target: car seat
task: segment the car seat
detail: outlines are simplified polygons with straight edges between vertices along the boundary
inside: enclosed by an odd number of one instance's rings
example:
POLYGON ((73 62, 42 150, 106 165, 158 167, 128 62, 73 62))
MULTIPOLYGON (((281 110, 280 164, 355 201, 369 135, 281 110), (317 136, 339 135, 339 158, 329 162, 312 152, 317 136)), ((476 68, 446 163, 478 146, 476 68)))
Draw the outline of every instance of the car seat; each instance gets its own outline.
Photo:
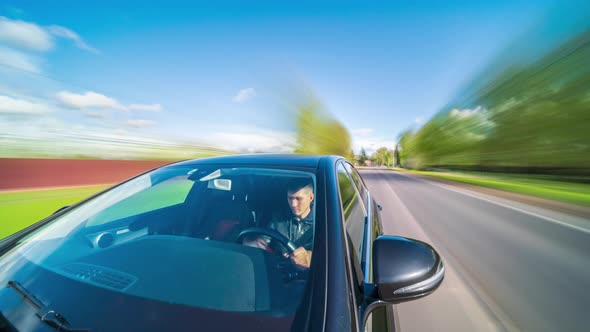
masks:
POLYGON ((235 240, 240 231, 253 225, 253 216, 248 206, 248 195, 238 190, 237 186, 232 185, 232 191, 227 191, 208 188, 204 196, 208 198, 199 204, 202 211, 191 232, 193 237, 203 238, 220 241, 226 241, 230 242, 235 240))

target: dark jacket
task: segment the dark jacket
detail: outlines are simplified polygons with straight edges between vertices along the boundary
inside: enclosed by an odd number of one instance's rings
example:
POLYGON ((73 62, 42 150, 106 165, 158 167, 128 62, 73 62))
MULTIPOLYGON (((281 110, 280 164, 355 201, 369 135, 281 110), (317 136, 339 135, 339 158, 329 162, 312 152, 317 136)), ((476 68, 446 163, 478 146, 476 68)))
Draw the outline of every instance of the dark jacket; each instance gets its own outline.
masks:
POLYGON ((301 219, 294 217, 288 220, 276 221, 270 223, 269 228, 274 229, 289 239, 290 241, 295 243, 297 247, 303 247, 307 250, 311 250, 313 243, 313 211, 311 211, 306 218, 301 219))

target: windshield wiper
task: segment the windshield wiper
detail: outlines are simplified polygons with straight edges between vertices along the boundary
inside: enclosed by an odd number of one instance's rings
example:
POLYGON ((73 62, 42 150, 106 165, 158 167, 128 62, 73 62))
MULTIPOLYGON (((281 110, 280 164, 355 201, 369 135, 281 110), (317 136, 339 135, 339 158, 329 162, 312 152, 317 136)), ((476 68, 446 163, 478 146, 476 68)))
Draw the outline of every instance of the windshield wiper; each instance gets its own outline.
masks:
POLYGON ((30 292, 17 282, 12 280, 7 283, 7 287, 12 288, 23 297, 23 299, 37 310, 36 315, 42 321, 60 331, 75 332, 87 332, 92 330, 85 328, 80 329, 76 328, 72 328, 63 315, 49 308, 45 305, 30 292))

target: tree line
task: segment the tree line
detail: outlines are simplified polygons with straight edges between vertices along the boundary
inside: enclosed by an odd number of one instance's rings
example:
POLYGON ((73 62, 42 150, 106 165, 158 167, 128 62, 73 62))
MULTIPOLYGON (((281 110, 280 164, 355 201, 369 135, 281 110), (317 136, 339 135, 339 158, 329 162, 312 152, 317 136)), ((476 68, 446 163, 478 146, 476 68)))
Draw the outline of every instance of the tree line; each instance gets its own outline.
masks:
POLYGON ((565 173, 588 174, 590 169, 590 31, 586 31, 554 49, 530 64, 515 65, 489 79, 482 77, 477 89, 466 92, 461 98, 445 108, 417 130, 407 130, 399 136, 400 151, 402 163, 405 167, 422 169, 442 166, 459 168, 550 173, 565 173))
POLYGON ((381 147, 376 150, 369 156, 367 154, 365 149, 361 147, 360 153, 354 157, 356 162, 360 166, 369 166, 367 165, 376 166, 394 166, 394 157, 395 153, 394 150, 385 147, 381 147))

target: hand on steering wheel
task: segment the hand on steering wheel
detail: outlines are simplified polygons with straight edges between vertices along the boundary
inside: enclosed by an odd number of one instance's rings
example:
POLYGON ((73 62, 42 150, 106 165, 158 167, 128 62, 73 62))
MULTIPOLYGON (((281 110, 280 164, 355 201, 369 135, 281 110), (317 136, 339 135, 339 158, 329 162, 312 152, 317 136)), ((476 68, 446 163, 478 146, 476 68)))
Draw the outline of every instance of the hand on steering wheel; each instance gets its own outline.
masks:
POLYGON ((242 231, 237 237, 236 242, 241 243, 245 237, 252 234, 263 235, 267 236, 275 240, 283 246, 287 251, 289 255, 293 254, 297 250, 297 246, 286 237, 277 231, 275 230, 263 228, 255 227, 251 227, 253 228, 248 228, 242 231))

